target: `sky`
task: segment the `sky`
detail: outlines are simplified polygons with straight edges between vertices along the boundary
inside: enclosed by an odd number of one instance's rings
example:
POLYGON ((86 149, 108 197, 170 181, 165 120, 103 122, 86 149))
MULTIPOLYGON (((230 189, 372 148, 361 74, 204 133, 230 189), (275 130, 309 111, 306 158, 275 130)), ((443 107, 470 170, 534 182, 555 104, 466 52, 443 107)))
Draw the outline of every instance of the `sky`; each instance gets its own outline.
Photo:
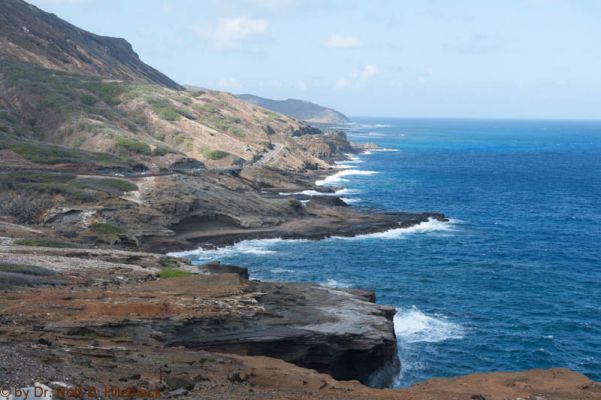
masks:
POLYGON ((335 108, 350 116, 593 119, 601 119, 601 1, 594 0, 154 0, 29 0, 33 4, 93 33, 126 38, 144 61, 181 83, 238 93, 250 93, 275 99, 300 98, 335 108))

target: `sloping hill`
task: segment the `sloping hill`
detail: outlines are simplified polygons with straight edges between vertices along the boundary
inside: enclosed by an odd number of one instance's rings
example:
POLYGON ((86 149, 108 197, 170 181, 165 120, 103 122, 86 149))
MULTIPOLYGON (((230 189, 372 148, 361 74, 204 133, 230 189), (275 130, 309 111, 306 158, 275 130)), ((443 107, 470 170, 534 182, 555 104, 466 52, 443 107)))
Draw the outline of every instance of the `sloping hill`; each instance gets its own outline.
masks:
POLYGON ((93 34, 72 25, 54 15, 43 11, 21 0, 1 0, 0 5, 0 57, 18 60, 39 65, 45 68, 67 72, 99 76, 122 80, 141 80, 154 83, 174 89, 181 90, 181 86, 160 72, 142 62, 126 40, 119 38, 106 37, 93 34))
POLYGON ((209 167, 225 168, 262 161, 259 165, 296 170, 325 164, 314 156, 315 143, 308 151, 299 136, 322 133, 298 120, 246 103, 227 93, 207 90, 186 90, 163 74, 143 63, 125 40, 98 36, 78 28, 21 0, 1 0, 0 5, 0 151, 10 163, 24 165, 49 158, 54 164, 80 157, 69 151, 53 148, 58 157, 47 157, 50 144, 72 149, 103 153, 134 164, 139 164, 156 171, 170 166, 183 158, 197 159, 209 167), (19 153, 16 149, 23 149, 22 141, 28 149, 19 153))
MULTIPOLYGON (((278 148, 277 156, 270 159, 269 166, 285 169, 301 170, 307 165, 325 165, 304 148, 299 136, 320 132, 300 121, 248 104, 227 93, 214 91, 179 91, 148 83, 107 81, 93 76, 77 75, 49 70, 35 65, 9 60, 0 60, 0 143, 26 140, 43 142, 91 151, 107 153, 137 162, 156 169, 168 166, 185 156, 202 161, 209 167, 224 167, 254 163, 278 148)), ((41 152, 44 146, 36 146, 41 152)))
POLYGON ((237 97, 245 101, 282 114, 308 122, 329 124, 348 123, 349 119, 343 114, 336 110, 324 107, 317 104, 302 100, 293 99, 279 100, 273 100, 249 94, 240 94, 237 97))

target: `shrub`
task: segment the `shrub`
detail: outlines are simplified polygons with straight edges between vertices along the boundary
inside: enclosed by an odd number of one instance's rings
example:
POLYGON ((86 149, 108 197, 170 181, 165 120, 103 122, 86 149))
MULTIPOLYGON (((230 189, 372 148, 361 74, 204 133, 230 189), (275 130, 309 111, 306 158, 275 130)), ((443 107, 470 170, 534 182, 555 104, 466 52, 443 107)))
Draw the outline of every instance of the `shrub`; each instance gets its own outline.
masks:
POLYGON ((151 155, 152 153, 150 146, 148 144, 141 142, 137 140, 124 137, 118 137, 116 140, 116 144, 120 147, 132 152, 141 154, 146 155, 151 155))
POLYGON ((92 92, 99 98, 106 103, 110 105, 117 105, 121 102, 119 98, 126 90, 126 87, 122 84, 111 82, 93 82, 85 85, 86 88, 92 92))
POLYGON ((187 119, 196 120, 196 116, 191 113, 183 108, 175 107, 169 100, 165 99, 154 99, 149 102, 152 104, 153 111, 162 119, 170 122, 177 121, 183 116, 187 118, 187 119))
POLYGON ((170 108, 162 106, 155 106, 157 105, 153 106, 153 110, 157 115, 160 118, 164 120, 172 122, 177 121, 181 118, 181 116, 174 108, 170 108))
POLYGON ((180 278, 189 276, 194 275, 194 273, 177 268, 173 268, 169 267, 170 268, 165 268, 160 271, 158 276, 162 279, 180 278))
POLYGON ((127 232, 122 228, 108 223, 95 223, 90 226, 90 230, 95 233, 99 235, 122 235, 127 232))
POLYGON ((0 272, 17 273, 27 275, 41 276, 45 276, 54 275, 55 272, 45 268, 37 266, 21 264, 11 263, 0 263, 0 272))
POLYGON ((205 149, 207 150, 203 150, 202 154, 211 160, 219 160, 224 158, 230 155, 230 153, 224 151, 218 150, 213 150, 205 149))
POLYGON ((42 247, 63 248, 77 248, 78 246, 72 243, 55 240, 49 239, 19 239, 14 242, 15 245, 28 246, 42 247))
POLYGON ((84 164, 97 163, 104 166, 123 166, 126 164, 117 157, 106 153, 98 153, 77 149, 72 149, 44 143, 23 142, 9 144, 8 147, 22 157, 33 162, 43 164, 57 164, 61 163, 70 164, 84 164))
POLYGON ((64 183, 74 179, 76 175, 70 174, 53 173, 33 172, 9 172, 4 174, 0 174, 0 185, 5 188, 15 188, 23 184, 34 183, 64 183))
POLYGON ((112 178, 103 178, 99 179, 91 178, 77 179, 73 184, 73 185, 82 189, 86 189, 115 194, 120 194, 132 191, 138 190, 138 186, 131 182, 125 180, 112 178))
POLYGON ((157 156, 163 156, 173 152, 173 150, 165 146, 158 146, 152 151, 152 155, 157 156))
POLYGON ((54 201, 47 195, 39 195, 33 196, 28 193, 16 193, 4 191, 0 195, 0 214, 15 218, 18 223, 36 223, 39 215, 54 206, 54 201))

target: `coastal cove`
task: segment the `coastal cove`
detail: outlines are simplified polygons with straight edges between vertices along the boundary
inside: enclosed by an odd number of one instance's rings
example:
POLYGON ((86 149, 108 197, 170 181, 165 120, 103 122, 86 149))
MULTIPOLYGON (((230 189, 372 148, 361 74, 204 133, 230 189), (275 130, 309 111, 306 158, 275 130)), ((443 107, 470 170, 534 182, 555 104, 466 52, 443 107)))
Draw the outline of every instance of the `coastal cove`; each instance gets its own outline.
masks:
MULTIPOLYGON (((353 237, 332 237, 321 241, 269 239, 249 240, 212 250, 181 253, 198 265, 215 260, 248 267, 251 277, 263 281, 317 282, 325 286, 374 289, 379 303, 396 306, 395 328, 402 370, 394 385, 401 388, 429 378, 462 375, 476 372, 511 371, 535 368, 566 367, 583 373, 593 380, 601 379, 601 351, 600 296, 595 287, 601 278, 599 249, 595 238, 601 237, 601 204, 601 124, 597 122, 544 121, 357 119, 355 124, 344 126, 353 142, 376 144, 391 151, 369 151, 338 164, 340 171, 318 183, 336 187, 336 193, 354 208, 389 212, 412 211, 442 211, 451 221, 430 220, 406 229, 395 229, 353 237)), ((300 196, 316 194, 308 190, 300 196)))

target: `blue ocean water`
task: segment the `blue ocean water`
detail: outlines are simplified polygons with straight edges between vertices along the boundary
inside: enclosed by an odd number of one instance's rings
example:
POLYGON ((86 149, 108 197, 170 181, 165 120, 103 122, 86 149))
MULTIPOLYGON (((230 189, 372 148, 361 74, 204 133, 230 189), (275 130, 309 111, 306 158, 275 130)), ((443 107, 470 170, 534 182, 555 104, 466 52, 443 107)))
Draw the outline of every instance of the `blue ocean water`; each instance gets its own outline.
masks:
POLYGON ((348 189, 341 193, 355 206, 390 211, 442 211, 452 220, 448 223, 429 222, 413 228, 349 239, 335 238, 317 242, 273 240, 245 241, 229 248, 199 252, 191 257, 199 263, 213 258, 250 267, 251 277, 262 280, 311 281, 333 286, 374 288, 380 303, 391 304, 399 308, 395 323, 402 369, 396 386, 405 386, 430 377, 445 377, 485 371, 508 371, 534 368, 565 367, 581 372, 595 380, 601 380, 601 122, 462 120, 358 119, 350 128, 350 138, 357 142, 372 142, 397 151, 364 153, 345 165, 353 168, 328 179, 328 183, 348 189))

